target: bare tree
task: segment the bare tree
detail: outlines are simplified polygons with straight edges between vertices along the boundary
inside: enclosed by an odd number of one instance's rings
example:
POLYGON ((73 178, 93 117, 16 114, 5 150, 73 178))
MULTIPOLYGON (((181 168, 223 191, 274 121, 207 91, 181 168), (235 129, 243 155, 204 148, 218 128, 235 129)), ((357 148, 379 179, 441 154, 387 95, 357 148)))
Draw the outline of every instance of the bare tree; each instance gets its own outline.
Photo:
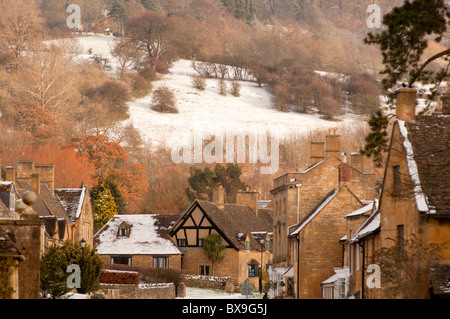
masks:
POLYGON ((171 37, 173 28, 173 22, 171 18, 161 13, 149 11, 146 11, 145 13, 138 17, 131 19, 128 25, 128 32, 137 50, 141 51, 147 55, 150 59, 156 63, 166 52, 171 41, 171 37))
POLYGON ((30 43, 37 35, 40 28, 39 10, 34 0, 23 0, 19 1, 11 0, 0 0, 0 46, 13 50, 17 60, 21 56, 22 52, 27 51, 30 45, 30 43))
POLYGON ((36 105, 40 107, 45 108, 49 106, 58 107, 66 100, 66 96, 76 79, 76 72, 72 72, 68 58, 57 48, 53 47, 52 49, 43 49, 34 53, 21 63, 12 83, 13 91, 19 98, 16 102, 31 105, 36 105))
POLYGON ((119 75, 122 80, 125 72, 130 68, 136 65, 139 59, 140 55, 133 43, 129 40, 120 40, 115 43, 111 49, 111 53, 113 57, 117 60, 120 66, 120 73, 119 75))

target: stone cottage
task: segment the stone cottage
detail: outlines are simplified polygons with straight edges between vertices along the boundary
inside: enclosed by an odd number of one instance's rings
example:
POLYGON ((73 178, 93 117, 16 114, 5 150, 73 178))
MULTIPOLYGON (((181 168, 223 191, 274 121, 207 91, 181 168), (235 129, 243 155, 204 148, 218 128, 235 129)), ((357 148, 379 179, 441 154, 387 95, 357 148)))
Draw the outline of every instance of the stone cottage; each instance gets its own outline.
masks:
POLYGON ((97 252, 102 258, 105 264, 106 269, 108 265, 115 264, 119 264, 145 268, 169 268, 179 270, 181 269, 181 252, 173 242, 169 234, 169 230, 174 224, 179 216, 169 215, 162 215, 148 214, 146 215, 116 215, 95 234, 94 242, 97 252))

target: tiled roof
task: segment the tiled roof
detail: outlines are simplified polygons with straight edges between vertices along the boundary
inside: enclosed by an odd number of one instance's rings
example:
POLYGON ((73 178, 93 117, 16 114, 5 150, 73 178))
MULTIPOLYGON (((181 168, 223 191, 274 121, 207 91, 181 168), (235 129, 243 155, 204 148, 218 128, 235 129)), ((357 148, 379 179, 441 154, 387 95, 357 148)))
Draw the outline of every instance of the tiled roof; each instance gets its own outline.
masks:
MULTIPOLYGON (((48 216, 54 216, 58 219, 64 219, 68 220, 69 217, 61 203, 56 196, 52 194, 46 183, 41 183, 40 194, 37 194, 37 198, 35 203, 33 206, 34 211, 41 217, 48 216)), ((21 198, 25 192, 31 189, 31 185, 27 181, 23 180, 17 180, 16 183, 18 187, 18 193, 21 198)))
POLYGON ((70 218, 72 222, 75 222, 77 218, 79 218, 81 211, 81 207, 83 204, 87 191, 86 186, 82 188, 72 189, 55 189, 55 194, 63 206, 70 218))
POLYGON ((417 168, 419 185, 429 209, 429 213, 437 217, 450 217, 450 116, 435 116, 423 116, 419 117, 414 121, 408 121, 403 124, 407 130, 407 137, 412 147, 413 155, 413 159, 417 168))
POLYGON ((196 202, 228 239, 232 243, 235 248, 241 249, 245 249, 245 243, 240 239, 244 238, 239 234, 251 234, 250 239, 250 250, 261 250, 261 244, 258 240, 262 232, 271 233, 273 230, 273 226, 272 209, 258 209, 258 215, 256 215, 250 207, 246 205, 232 204, 225 204, 223 209, 216 205, 215 203, 207 201, 197 200, 196 202))

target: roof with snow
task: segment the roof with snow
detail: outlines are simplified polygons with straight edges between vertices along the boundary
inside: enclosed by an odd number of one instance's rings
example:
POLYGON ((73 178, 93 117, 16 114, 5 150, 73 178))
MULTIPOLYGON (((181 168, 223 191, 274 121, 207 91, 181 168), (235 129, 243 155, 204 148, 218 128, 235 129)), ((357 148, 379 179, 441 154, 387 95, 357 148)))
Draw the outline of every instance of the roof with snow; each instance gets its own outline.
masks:
POLYGON ((356 232, 352 238, 350 239, 350 243, 352 244, 366 237, 379 231, 380 227, 380 214, 378 210, 372 214, 356 232))
POLYGON ((68 214, 71 221, 74 222, 80 217, 82 211, 82 207, 87 194, 87 188, 88 187, 84 186, 81 188, 59 189, 55 189, 55 194, 68 214))
POLYGON ((440 115, 432 116, 420 116, 414 121, 397 121, 403 141, 409 173, 413 182, 414 194, 418 210, 436 217, 450 217, 450 172, 450 116, 440 115))
POLYGON ((373 211, 374 207, 374 203, 375 205, 375 209, 379 208, 378 207, 378 201, 376 198, 374 201, 355 211, 345 216, 347 217, 351 217, 358 216, 366 214, 370 214, 373 211))
POLYGON ((145 215, 116 215, 105 225, 100 229, 94 237, 94 241, 98 253, 104 255, 177 255, 181 253, 170 238, 169 231, 179 217, 174 215, 161 215, 147 214, 145 215), (126 236, 119 236, 119 226, 124 222, 130 226, 129 234, 126 236))
POLYGON ((339 192, 339 190, 332 190, 331 192, 327 194, 317 206, 304 218, 296 228, 296 229, 291 232, 289 236, 294 236, 298 234, 304 227, 328 205, 339 192))

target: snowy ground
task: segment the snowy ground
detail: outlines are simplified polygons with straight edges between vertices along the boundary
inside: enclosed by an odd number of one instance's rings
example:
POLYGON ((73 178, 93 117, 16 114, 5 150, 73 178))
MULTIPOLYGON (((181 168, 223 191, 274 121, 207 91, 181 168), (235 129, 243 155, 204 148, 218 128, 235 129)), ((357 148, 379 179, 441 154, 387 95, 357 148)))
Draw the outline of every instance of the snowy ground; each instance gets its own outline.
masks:
POLYGON ((227 129, 237 134, 241 132, 253 133, 261 131, 268 132, 281 138, 306 133, 316 129, 324 129, 334 127, 348 126, 355 121, 347 119, 341 122, 333 122, 322 120, 317 116, 297 113, 277 111, 271 107, 271 94, 264 88, 259 88, 255 82, 241 81, 241 95, 237 98, 228 93, 225 97, 219 94, 218 79, 207 79, 205 91, 199 91, 193 88, 190 75, 195 74, 190 61, 184 60, 178 60, 170 69, 170 74, 163 76, 161 80, 154 83, 154 88, 166 86, 174 90, 179 114, 161 114, 150 109, 152 94, 143 98, 129 103, 130 121, 141 133, 146 140, 171 148, 185 136, 192 134, 193 130, 201 129, 205 132, 225 133, 227 129))
MULTIPOLYGON (((158 81, 153 83, 155 88, 165 85, 174 90, 179 114, 161 114, 150 109, 152 94, 140 99, 128 102, 130 118, 124 124, 132 123, 146 141, 151 145, 171 148, 179 145, 181 139, 187 135, 191 136, 193 130, 201 128, 205 132, 225 133, 226 129, 236 134, 243 132, 248 133, 263 131, 282 138, 291 135, 301 135, 316 129, 325 129, 333 127, 351 127, 356 122, 362 123, 361 120, 347 118, 340 122, 333 122, 322 120, 318 116, 288 112, 281 112, 271 108, 271 95, 264 87, 260 88, 254 82, 241 81, 241 97, 234 97, 229 93, 225 96, 219 95, 218 80, 214 79, 207 79, 206 90, 201 92, 194 89, 191 83, 191 75, 196 74, 191 65, 191 61, 179 60, 170 68, 170 74, 165 75, 158 81)), ((82 57, 87 58, 89 49, 95 54, 110 58, 114 69, 116 64, 110 54, 110 49, 115 37, 98 35, 96 36, 86 36, 78 38, 83 51, 82 57)))
MULTIPOLYGON (((221 290, 217 290, 198 288, 186 287, 186 298, 176 298, 179 299, 246 299, 246 296, 244 296, 239 293, 230 294, 225 292, 221 290)), ((263 295, 258 293, 247 297, 250 299, 262 299, 263 295)))

